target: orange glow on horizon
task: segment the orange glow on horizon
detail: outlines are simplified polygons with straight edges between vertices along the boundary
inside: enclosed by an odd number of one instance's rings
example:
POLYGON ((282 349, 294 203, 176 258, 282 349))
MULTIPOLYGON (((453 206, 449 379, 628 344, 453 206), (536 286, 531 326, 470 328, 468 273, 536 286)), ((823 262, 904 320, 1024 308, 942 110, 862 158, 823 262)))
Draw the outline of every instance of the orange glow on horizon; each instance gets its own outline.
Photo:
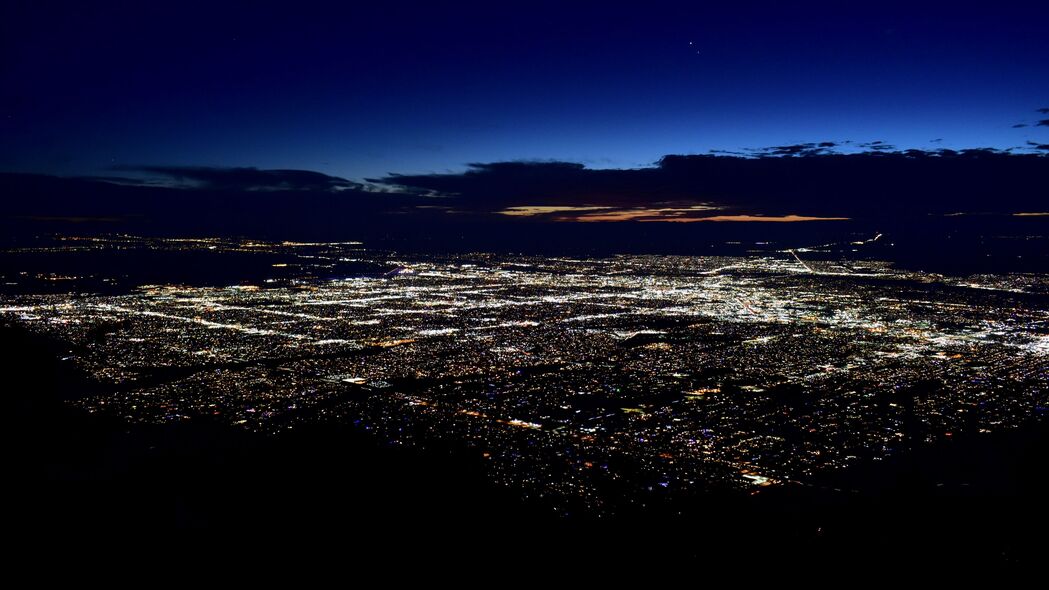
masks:
POLYGON ((556 213, 583 212, 590 211, 603 211, 611 209, 613 207, 601 206, 537 206, 517 206, 509 207, 498 212, 499 215, 526 217, 545 215, 556 213))
POLYGON ((638 208, 586 214, 574 217, 566 216, 557 217, 556 221, 600 222, 639 221, 682 221, 688 219, 686 215, 702 211, 715 211, 722 208, 716 206, 700 204, 684 207, 638 208))
MULTIPOLYGON (((709 222, 768 222, 781 223, 819 221, 843 221, 852 219, 848 217, 828 217, 799 215, 795 214, 783 215, 742 214, 697 216, 707 212, 714 212, 724 208, 712 204, 701 203, 683 206, 643 207, 628 208, 594 205, 525 205, 509 207, 495 213, 502 215, 516 217, 539 217, 558 222, 577 222, 590 223, 634 221, 649 223, 667 222, 678 223, 709 222)), ((1018 213, 1014 215, 1046 215, 1041 213, 1018 213)))
POLYGON ((777 222, 781 223, 794 222, 821 221, 841 221, 852 219, 848 217, 832 217, 802 216, 791 214, 783 216, 745 215, 724 215, 696 218, 643 219, 639 221, 650 222, 765 222, 777 222))

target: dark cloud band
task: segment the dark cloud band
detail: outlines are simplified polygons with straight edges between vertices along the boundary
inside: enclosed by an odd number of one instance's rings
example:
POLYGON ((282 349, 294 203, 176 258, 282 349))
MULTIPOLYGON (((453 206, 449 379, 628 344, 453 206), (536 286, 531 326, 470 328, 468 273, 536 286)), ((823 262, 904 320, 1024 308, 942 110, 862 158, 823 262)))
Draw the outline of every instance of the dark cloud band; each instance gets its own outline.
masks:
POLYGON ((295 192, 330 191, 361 188, 360 184, 346 179, 312 171, 300 170, 269 170, 250 167, 235 167, 231 168, 180 166, 139 166, 118 168, 123 170, 142 173, 152 177, 144 180, 156 182, 158 177, 165 179, 174 186, 182 188, 227 191, 291 191, 295 192))
MULTIPOLYGON (((896 151, 880 141, 860 145, 870 151, 854 154, 827 153, 831 146, 813 143, 769 148, 748 157, 719 155, 665 156, 655 167, 625 170, 589 169, 580 164, 560 162, 508 162, 472 165, 461 174, 393 175, 371 181, 399 190, 443 194, 458 211, 552 220, 655 220, 678 221, 726 215, 872 218, 996 210, 1005 213, 1023 210, 1049 200, 1049 190, 1039 179, 1049 178, 1049 158, 1033 153, 1014 153, 990 149, 917 151, 896 151)), ((1041 144, 1030 144, 1028 151, 1041 150, 1041 144)))

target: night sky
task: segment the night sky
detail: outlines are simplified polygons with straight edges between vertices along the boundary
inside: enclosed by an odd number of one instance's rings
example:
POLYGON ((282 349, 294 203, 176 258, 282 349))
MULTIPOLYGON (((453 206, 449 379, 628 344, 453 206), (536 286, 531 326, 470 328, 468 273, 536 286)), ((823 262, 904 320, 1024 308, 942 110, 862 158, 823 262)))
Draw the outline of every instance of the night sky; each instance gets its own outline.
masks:
POLYGON ((665 571, 679 564, 744 564, 742 573, 856 565, 849 573, 915 565, 937 573, 1045 564, 1049 362, 1049 0, 618 1, 0 0, 0 364, 8 440, 6 527, 33 558, 72 564, 54 540, 76 539, 74 559, 104 546, 104 563, 150 563, 91 533, 111 531, 172 564, 165 528, 219 531, 214 563, 258 564, 223 558, 261 542, 288 564, 285 538, 311 552, 308 571, 331 553, 343 564, 433 562, 427 571, 555 562, 591 574, 665 571), (303 544, 313 527, 323 528, 324 552, 303 544), (224 542, 241 530, 250 544, 224 542))
MULTIPOLYGON (((826 206, 846 186, 812 188, 812 177, 778 200, 768 194, 776 179, 744 187, 724 180, 753 176, 746 166, 725 173, 698 160, 684 176, 680 160, 668 181, 664 156, 719 155, 741 160, 839 158, 852 154, 941 154, 976 148, 998 150, 1003 159, 1042 156, 1049 145, 1049 4, 1029 3, 621 3, 494 3, 464 8, 437 3, 313 4, 220 3, 48 2, 10 1, 0 16, 0 172, 82 177, 217 191, 350 191, 359 203, 376 190, 400 194, 383 202, 399 211, 479 212, 560 220, 655 220, 709 215, 855 217, 856 206, 826 206)), ((1025 169, 1014 184, 1022 195, 999 212, 1044 212, 1035 180, 1045 171, 1044 157, 1040 164, 984 163, 986 181, 1006 167, 1025 169)), ((985 211, 974 194, 954 202, 937 194, 919 214, 985 211)), ((896 187, 944 172, 894 166, 896 187)), ((826 174, 811 162, 803 172, 779 171, 789 177, 826 174)), ((877 164, 849 171, 884 177, 877 164)))

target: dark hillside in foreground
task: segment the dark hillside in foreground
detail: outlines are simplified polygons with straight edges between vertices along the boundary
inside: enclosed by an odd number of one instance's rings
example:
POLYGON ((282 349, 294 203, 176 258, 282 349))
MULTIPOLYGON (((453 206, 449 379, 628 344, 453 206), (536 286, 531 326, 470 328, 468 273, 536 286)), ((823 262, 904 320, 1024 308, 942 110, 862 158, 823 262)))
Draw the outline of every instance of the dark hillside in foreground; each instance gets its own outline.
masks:
POLYGON ((437 447, 422 451, 386 447, 353 427, 327 426, 271 438, 200 422, 161 426, 132 426, 86 414, 58 402, 59 394, 77 386, 77 376, 64 372, 54 345, 12 326, 2 329, 4 373, 9 382, 5 428, 16 450, 9 465, 8 529, 31 538, 121 533, 161 541, 178 530, 205 529, 250 539, 259 534, 271 534, 275 546, 295 547, 299 539, 335 534, 335 543, 383 560, 408 547, 419 555, 459 560, 476 558, 564 560, 621 558, 656 563, 695 561, 756 563, 800 558, 841 563, 930 564, 961 561, 974 567, 1035 565, 1044 553, 1046 459, 1049 455, 1049 434, 1044 424, 990 437, 955 441, 880 464, 826 476, 821 489, 773 488, 751 497, 706 492, 675 503, 628 510, 613 520, 597 520, 576 514, 561 518, 542 506, 522 504, 511 491, 491 487, 467 451, 437 447))

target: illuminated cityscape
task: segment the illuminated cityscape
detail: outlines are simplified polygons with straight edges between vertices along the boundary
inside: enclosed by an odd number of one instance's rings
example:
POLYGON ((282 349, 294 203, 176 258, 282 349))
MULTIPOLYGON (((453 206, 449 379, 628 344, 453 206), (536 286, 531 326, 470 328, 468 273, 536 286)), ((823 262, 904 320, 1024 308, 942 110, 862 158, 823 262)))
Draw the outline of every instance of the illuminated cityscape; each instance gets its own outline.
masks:
POLYGON ((1049 280, 1038 274, 947 276, 906 270, 863 256, 864 247, 889 238, 874 234, 849 242, 786 251, 762 243, 747 257, 624 255, 584 259, 477 253, 438 255, 373 250, 360 242, 306 243, 216 239, 169 239, 111 235, 86 238, 63 237, 6 253, 27 256, 133 252, 244 257, 265 261, 257 280, 229 285, 137 284, 129 276, 19 271, 4 274, 0 318, 60 342, 68 351, 62 359, 92 381, 91 393, 68 403, 131 423, 173 423, 207 419, 276 437, 321 423, 351 425, 388 444, 421 447, 441 440, 462 447, 491 480, 526 499, 602 517, 628 506, 713 488, 751 495, 772 487, 818 485, 818 476, 864 461, 875 461, 963 434, 977 436, 1006 430, 1046 417, 1049 406, 1049 280))
POLYGON ((12 2, 0 2, 0 352, 8 495, 4 520, 25 573, 142 573, 141 580, 164 579, 195 564, 271 578, 284 565, 299 581, 324 570, 383 583, 405 573, 534 581, 545 572, 656 579, 677 568, 702 585, 720 568, 747 582, 831 573, 847 584, 880 572, 966 574, 972 570, 1045 569, 1049 539, 1049 3, 559 2, 12 2))

